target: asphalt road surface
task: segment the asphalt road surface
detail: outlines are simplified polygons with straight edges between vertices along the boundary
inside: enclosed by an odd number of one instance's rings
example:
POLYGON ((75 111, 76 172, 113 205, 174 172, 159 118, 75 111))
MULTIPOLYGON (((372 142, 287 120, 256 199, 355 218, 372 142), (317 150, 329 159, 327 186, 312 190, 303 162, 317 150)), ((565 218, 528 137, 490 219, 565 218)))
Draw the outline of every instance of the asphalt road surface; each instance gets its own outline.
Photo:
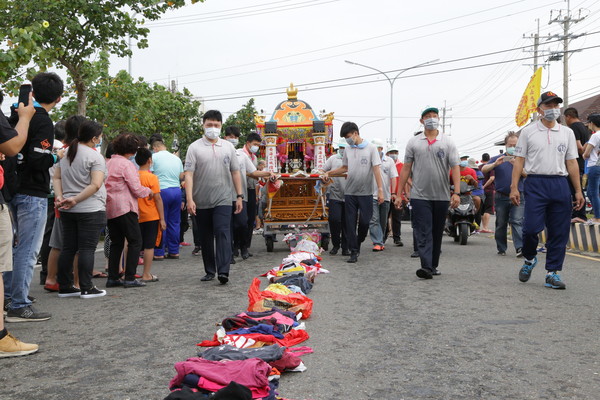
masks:
MULTIPOLYGON (((516 277, 522 262, 511 253, 504 257, 496 255, 494 242, 490 235, 474 235, 464 247, 445 237, 439 277, 423 282, 414 275, 420 261, 409 257, 413 249, 410 228, 403 222, 405 247, 388 246, 382 253, 372 253, 369 246, 364 246, 358 264, 346 264, 347 257, 325 255, 322 263, 332 274, 319 276, 311 296, 315 300, 314 314, 306 322, 311 339, 304 344, 314 348, 314 354, 302 356, 308 370, 303 373, 287 373, 282 376, 279 393, 289 399, 599 399, 600 382, 600 259, 567 256, 564 275, 567 291, 544 288, 543 254, 529 283, 520 283, 516 277)), ((181 259, 156 263, 153 271, 161 281, 136 289, 110 288, 106 297, 95 299, 64 298, 44 292, 35 274, 31 294, 38 298, 37 308, 54 314, 48 322, 6 324, 11 332, 23 340, 40 344, 40 352, 31 356, 0 360, 0 400, 61 399, 162 399, 169 393, 167 385, 174 374, 173 364, 196 355, 198 341, 211 338, 220 319, 247 309, 247 290, 252 278, 279 264, 288 251, 282 242, 276 243, 275 253, 267 253, 261 238, 255 236, 252 259, 232 265, 231 282, 224 287, 215 282, 199 282, 203 273, 201 257, 192 257, 190 247, 181 248, 181 259)), ((95 264, 101 268, 105 263, 99 251, 95 264)), ((98 286, 104 288, 104 280, 95 279, 98 286)))

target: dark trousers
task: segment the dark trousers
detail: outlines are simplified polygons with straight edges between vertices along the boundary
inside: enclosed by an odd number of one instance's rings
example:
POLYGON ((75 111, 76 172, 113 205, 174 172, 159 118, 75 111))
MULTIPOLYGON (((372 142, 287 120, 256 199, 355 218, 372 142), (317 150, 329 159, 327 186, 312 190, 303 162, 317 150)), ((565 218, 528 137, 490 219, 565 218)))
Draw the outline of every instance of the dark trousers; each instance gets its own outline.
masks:
POLYGON ((328 218, 331 240, 334 247, 340 248, 341 247, 344 252, 348 250, 345 219, 345 205, 344 201, 334 200, 328 200, 328 206, 329 216, 328 218))
POLYGON ((360 245, 365 239, 369 230, 369 226, 373 211, 373 195, 359 196, 345 195, 346 234, 349 250, 354 254, 360 253, 360 245), (358 233, 357 230, 357 221, 358 223, 358 233))
POLYGON ((244 247, 250 248, 252 240, 258 206, 256 198, 256 189, 248 189, 247 210, 247 224, 246 239, 244 247))
POLYGON ((57 281, 61 289, 67 289, 73 286, 74 282, 73 269, 73 263, 76 253, 79 253, 78 261, 79 283, 81 291, 88 290, 93 287, 92 280, 92 273, 94 265, 94 261, 95 251, 99 240, 99 236, 106 223, 106 213, 102 211, 85 213, 61 212, 62 227, 63 233, 63 246, 58 261, 58 268, 57 281))
MULTIPOLYGON (((394 241, 401 240, 401 222, 403 213, 403 209, 397 209, 392 202, 390 209, 388 219, 391 215, 391 224, 393 239, 394 241)), ((384 234, 384 244, 387 239, 389 232, 390 224, 386 224, 386 230, 384 234)))
MULTIPOLYGON (((572 209, 571 213, 571 217, 574 218, 579 218, 585 221, 587 221, 587 216, 585 210, 585 206, 578 210, 572 209)), ((567 179, 573 202, 575 199, 574 197, 575 191, 570 179, 567 179)), ((580 182, 580 187, 582 184, 582 179, 583 173, 581 170, 579 178, 580 182)))
POLYGON ((195 247, 201 247, 200 232, 198 227, 197 218, 193 217, 191 219, 192 223, 192 227, 193 239, 195 247))
POLYGON ((413 250, 414 252, 418 252, 418 243, 415 225, 414 218, 414 214, 411 210, 410 214, 411 222, 412 233, 413 241, 413 250))
POLYGON ((413 228, 415 232, 417 243, 417 250, 419 254, 421 262, 421 268, 431 271, 438 268, 441 251, 441 245, 446 218, 448 213, 449 201, 433 201, 417 199, 411 199, 413 219, 413 228))
POLYGON ((572 209, 571 194, 566 177, 538 175, 530 175, 524 180, 525 206, 523 229, 523 254, 526 259, 531 260, 537 255, 538 235, 546 226, 548 234, 546 261, 546 270, 551 271, 558 271, 562 270, 567 244, 569 239, 571 214, 572 209))
POLYGON ((41 263, 40 280, 40 284, 45 284, 46 277, 47 277, 48 259, 51 248, 50 249, 49 243, 54 223, 55 218, 54 197, 48 198, 48 202, 47 217, 43 240, 39 255, 41 263))
POLYGON ((245 247, 246 241, 247 217, 247 201, 242 201, 243 207, 241 212, 237 214, 234 213, 235 209, 235 201, 232 205, 231 219, 230 223, 232 246, 232 250, 236 248, 240 249, 245 247))
POLYGON ((229 275, 230 262, 232 257, 231 240, 231 224, 232 206, 219 206, 209 209, 198 209, 196 212, 197 225, 202 228, 199 229, 203 263, 206 274, 213 275, 220 274, 229 275), (216 253, 215 250, 215 241, 216 243, 216 253))
POLYGON ((138 220, 138 215, 134 212, 130 212, 115 218, 108 219, 107 223, 110 233, 111 241, 109 261, 109 279, 114 280, 119 280, 119 265, 121 256, 123 252, 125 239, 127 239, 128 247, 125 263, 125 280, 131 281, 135 279, 136 270, 142 244, 141 233, 138 220))
POLYGON ((179 247, 181 215, 181 189, 177 187, 162 189, 160 193, 163 204, 164 215, 167 228, 163 233, 162 240, 162 247, 155 249, 155 256, 164 256, 165 251, 169 254, 175 255, 179 254, 179 247))

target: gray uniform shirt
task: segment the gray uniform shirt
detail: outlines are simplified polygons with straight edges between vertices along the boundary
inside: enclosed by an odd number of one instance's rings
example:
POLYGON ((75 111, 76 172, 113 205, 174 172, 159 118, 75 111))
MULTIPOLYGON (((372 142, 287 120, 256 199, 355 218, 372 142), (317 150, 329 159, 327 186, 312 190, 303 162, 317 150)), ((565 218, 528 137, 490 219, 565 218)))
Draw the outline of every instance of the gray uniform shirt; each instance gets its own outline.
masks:
MULTIPOLYGON (((67 154, 61 159, 59 164, 61 175, 61 181, 63 194, 63 198, 73 197, 85 189, 91 182, 91 173, 94 171, 100 171, 104 173, 104 178, 106 178, 107 172, 104 157, 97 151, 83 144, 78 144, 76 157, 70 165, 67 156, 69 149, 67 149, 67 154)), ((69 210, 60 210, 63 212, 84 213, 102 211, 106 211, 106 189, 103 183, 99 190, 87 199, 77 204, 69 210)))
MULTIPOLYGON (((346 184, 346 178, 342 177, 331 178, 332 182, 327 188, 330 200, 344 201, 345 188, 346 184)), ((328 158, 325 164, 324 169, 325 172, 341 167, 343 163, 343 159, 339 154, 335 154, 328 158)))
POLYGON ((361 148, 357 146, 347 146, 344 151, 343 161, 343 165, 348 167, 345 195, 360 196, 372 196, 373 183, 375 180, 372 168, 381 164, 381 160, 376 147, 369 142, 367 145, 361 148))
POLYGON ((578 158, 578 152, 573 131, 569 128, 558 123, 552 128, 546 128, 539 120, 523 128, 520 135, 516 146, 514 155, 525 158, 524 171, 529 175, 551 175, 568 176, 568 172, 564 161, 578 158))
POLYGON ((234 147, 230 142, 219 138, 215 144, 202 137, 191 144, 188 149, 185 164, 185 171, 193 172, 193 190, 192 197, 198 209, 207 209, 225 205, 231 206, 232 201, 231 194, 233 183, 231 172, 240 170, 237 154, 234 147))
MULTIPOLYGON (((251 173, 257 170, 256 168, 246 153, 241 149, 236 149, 236 155, 237 155, 242 182, 244 199, 242 200, 247 202, 248 198, 248 187, 246 183, 247 173, 251 173)), ((232 201, 236 201, 237 197, 237 193, 234 186, 232 188, 232 201)))
MULTIPOLYGON (((380 167, 380 172, 381 172, 383 188, 384 196, 384 201, 391 201, 391 180, 397 178, 398 174, 396 166, 394 160, 384 155, 381 159, 382 163, 380 167)), ((377 200, 378 192, 376 182, 373 182, 373 198, 377 200)))
POLYGON ((449 201, 450 197, 450 172, 451 168, 459 164, 459 158, 457 149, 453 141, 446 135, 439 133, 435 141, 430 144, 426 136, 422 133, 411 138, 408 143, 405 152, 405 163, 412 163, 412 181, 411 198, 433 201, 449 201))

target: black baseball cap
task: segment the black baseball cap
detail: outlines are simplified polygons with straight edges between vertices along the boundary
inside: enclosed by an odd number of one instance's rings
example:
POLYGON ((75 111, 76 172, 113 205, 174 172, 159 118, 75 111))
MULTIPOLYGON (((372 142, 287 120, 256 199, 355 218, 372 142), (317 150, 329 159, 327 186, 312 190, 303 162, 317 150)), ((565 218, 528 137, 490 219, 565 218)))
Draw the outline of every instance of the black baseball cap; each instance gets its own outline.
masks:
POLYGON ((547 91, 547 92, 542 93, 537 102, 537 104, 538 108, 541 104, 545 104, 552 101, 556 101, 559 103, 563 103, 563 99, 558 96, 558 95, 551 91, 547 91))

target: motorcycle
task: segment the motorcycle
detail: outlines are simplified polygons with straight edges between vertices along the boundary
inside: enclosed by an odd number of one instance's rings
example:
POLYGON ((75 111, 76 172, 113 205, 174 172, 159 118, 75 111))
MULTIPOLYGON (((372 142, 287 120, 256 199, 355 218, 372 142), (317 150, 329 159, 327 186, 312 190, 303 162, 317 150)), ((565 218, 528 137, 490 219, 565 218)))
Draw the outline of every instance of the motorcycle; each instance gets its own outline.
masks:
MULTIPOLYGON (((475 230, 475 205, 470 192, 475 188, 465 182, 461 182, 460 187, 460 204, 456 209, 449 208, 445 230, 448 235, 454 238, 454 242, 460 242, 460 245, 466 245, 469 237, 475 230)), ((453 184, 450 189, 454 190, 453 184)))

